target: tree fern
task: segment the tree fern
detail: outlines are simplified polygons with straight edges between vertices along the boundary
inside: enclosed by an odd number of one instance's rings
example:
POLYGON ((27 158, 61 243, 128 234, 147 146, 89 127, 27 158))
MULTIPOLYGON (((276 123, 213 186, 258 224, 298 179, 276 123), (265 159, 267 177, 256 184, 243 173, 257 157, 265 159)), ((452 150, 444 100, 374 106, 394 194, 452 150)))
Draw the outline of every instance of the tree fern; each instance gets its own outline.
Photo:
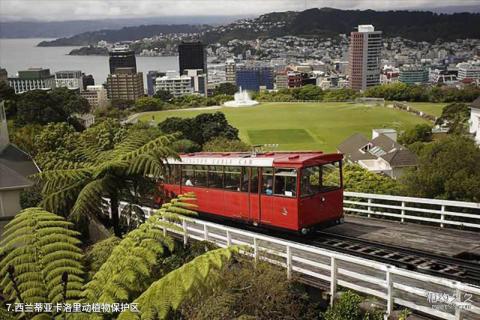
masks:
POLYGON ((79 233, 71 229, 72 225, 61 217, 38 208, 30 208, 22 211, 16 215, 14 219, 5 226, 3 239, 0 243, 3 258, 0 262, 0 285, 1 291, 8 301, 22 301, 26 303, 40 303, 45 302, 56 303, 64 301, 63 293, 64 287, 62 277, 65 271, 68 275, 66 297, 70 302, 81 297, 83 284, 82 251, 77 247, 80 242, 76 237, 79 233))
POLYGON ((108 259, 85 287, 85 296, 88 301, 103 303, 128 302, 135 298, 147 288, 153 280, 154 268, 159 265, 166 249, 172 252, 174 248, 174 240, 169 236, 164 234, 162 228, 181 229, 176 225, 171 223, 167 216, 171 219, 177 209, 182 209, 185 214, 192 215, 197 213, 192 209, 196 207, 192 202, 196 199, 193 194, 187 194, 171 201, 170 203, 164 205, 143 224, 136 229, 127 234, 125 238, 117 245, 108 259))
POLYGON ((136 313, 129 311, 125 311, 120 314, 118 320, 137 319, 166 319, 171 310, 177 310, 182 302, 203 290, 214 287, 221 279, 218 272, 231 258, 233 253, 239 249, 235 247, 229 247, 210 251, 196 258, 190 262, 171 272, 164 277, 154 283, 138 298, 133 302, 138 304, 140 313, 136 313))

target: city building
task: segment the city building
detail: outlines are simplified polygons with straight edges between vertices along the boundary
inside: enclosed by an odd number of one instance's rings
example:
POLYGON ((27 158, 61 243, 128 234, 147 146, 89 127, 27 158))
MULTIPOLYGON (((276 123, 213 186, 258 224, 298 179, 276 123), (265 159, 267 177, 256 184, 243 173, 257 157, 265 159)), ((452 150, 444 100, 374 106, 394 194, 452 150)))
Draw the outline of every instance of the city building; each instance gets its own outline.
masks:
POLYGON ((156 78, 156 91, 162 90, 170 92, 174 97, 178 97, 190 94, 193 94, 194 90, 192 84, 192 78, 186 75, 179 76, 181 75, 168 75, 156 78))
POLYGON ((288 88, 297 88, 302 86, 304 80, 302 76, 303 75, 298 72, 292 71, 290 71, 287 73, 288 79, 288 88))
POLYGON ((114 100, 129 100, 134 101, 139 98, 144 96, 143 75, 141 72, 137 73, 134 68, 121 68, 117 67, 114 74, 109 74, 107 80, 107 94, 109 99, 114 100))
POLYGON ((207 96, 207 76, 203 71, 202 69, 185 69, 183 74, 189 77, 190 77, 193 90, 194 94, 199 94, 205 96, 207 96))
POLYGON ((101 109, 107 107, 108 105, 108 99, 107 90, 101 85, 95 85, 91 86, 87 86, 85 90, 80 93, 80 95, 86 99, 89 103, 92 109, 92 111, 97 109, 101 109))
POLYGON ((183 75, 185 69, 202 69, 204 73, 207 73, 207 56, 204 44, 200 42, 183 42, 178 45, 179 59, 179 71, 180 75, 183 75))
POLYGON ((399 77, 398 80, 401 82, 408 84, 423 84, 428 83, 429 79, 429 72, 425 67, 416 65, 407 65, 400 67, 399 77))
POLYGON ((91 86, 95 85, 95 82, 92 74, 88 75, 82 74, 83 91, 84 90, 86 90, 87 86, 91 86))
POLYGON ((82 91, 84 90, 83 81, 83 75, 81 71, 80 70, 76 70, 74 71, 61 71, 55 72, 55 77, 56 87, 65 87, 69 89, 82 91))
POLYGON ((148 96, 152 96, 155 94, 156 78, 161 77, 166 75, 166 73, 165 72, 155 71, 148 71, 147 76, 146 74, 147 84, 147 94, 148 96))
POLYGON ((226 82, 235 84, 236 82, 236 64, 234 60, 232 59, 228 59, 225 64, 226 82))
POLYGON ((14 144, 10 143, 9 138, 7 124, 4 107, 4 101, 0 105, 0 225, 13 218, 21 209, 20 200, 20 196, 23 190, 33 185, 33 183, 28 177, 39 172, 39 169, 31 157, 26 153, 14 144))
POLYGON ((404 174, 406 169, 417 166, 417 159, 414 153, 413 153, 397 142, 397 132, 393 129, 372 129, 372 139, 369 140, 359 133, 353 135, 340 144, 337 150, 344 154, 345 161, 358 164, 369 171, 380 174, 384 174, 393 178, 399 178, 404 174))
POLYGON ((460 81, 467 79, 480 79, 480 62, 476 62, 478 63, 461 63, 457 65, 458 70, 458 74, 457 78, 459 82, 460 81))
POLYGON ((2 68, 0 68, 0 82, 7 82, 8 84, 8 74, 6 69, 2 68))
POLYGON ((471 109, 470 122, 469 120, 470 127, 469 132, 473 135, 476 142, 480 147, 480 97, 478 97, 471 105, 471 109))
POLYGON ((282 72, 277 72, 275 76, 275 89, 278 90, 283 89, 287 89, 288 87, 288 79, 287 72, 285 71, 280 71, 282 72))
POLYGON ((18 77, 14 77, 8 78, 9 85, 14 88, 16 94, 38 89, 43 90, 49 90, 56 87, 55 76, 51 74, 49 69, 37 68, 30 68, 23 71, 18 71, 18 77))
POLYGON ((381 51, 383 46, 382 35, 382 31, 375 31, 374 26, 370 25, 358 25, 358 31, 351 32, 350 38, 349 57, 348 71, 350 84, 350 88, 357 90, 364 90, 368 87, 378 85, 380 80, 380 67, 381 51))
POLYGON ((120 47, 118 48, 113 48, 109 53, 109 60, 110 74, 115 74, 118 68, 132 68, 135 74, 137 72, 135 52, 131 50, 126 47, 120 47))
POLYGON ((272 67, 260 67, 255 66, 251 67, 247 67, 237 68, 236 73, 236 83, 237 87, 241 88, 248 91, 258 91, 261 89, 266 89, 270 90, 274 89, 274 75, 272 67))

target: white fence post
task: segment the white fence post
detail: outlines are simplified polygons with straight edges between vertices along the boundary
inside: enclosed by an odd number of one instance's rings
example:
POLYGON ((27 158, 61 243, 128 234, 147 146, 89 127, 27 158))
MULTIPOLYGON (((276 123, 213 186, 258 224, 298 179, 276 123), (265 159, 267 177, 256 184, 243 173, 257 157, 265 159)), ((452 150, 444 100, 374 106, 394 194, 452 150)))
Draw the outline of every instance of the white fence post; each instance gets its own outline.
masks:
POLYGON ((331 259, 331 267, 330 274, 331 272, 330 281, 330 305, 333 305, 334 303, 335 298, 337 289, 337 263, 336 258, 332 256, 331 259))
POLYGON ((405 209, 402 209, 406 206, 405 201, 402 201, 401 204, 402 208, 401 213, 402 218, 401 216, 401 223, 404 223, 405 221, 405 217, 404 219, 405 213, 405 209))
POLYGON ((256 264, 258 261, 258 249, 257 238, 255 237, 253 238, 254 254, 254 260, 256 264))
POLYGON ((386 277, 387 298, 387 316, 388 316, 393 312, 394 306, 393 287, 392 275, 390 269, 392 268, 389 266, 387 266, 386 277))
MULTIPOLYGON (((455 303, 455 320, 463 320, 462 307, 461 305, 456 305, 455 303)), ((462 294, 461 290, 457 288, 455 292, 455 296, 456 302, 461 303, 462 301, 462 294)))
POLYGON ((367 209, 368 213, 368 218, 372 217, 371 216, 371 213, 369 212, 373 211, 371 209, 370 203, 371 205, 372 201, 371 198, 368 198, 368 205, 367 209))
POLYGON ((226 231, 227 242, 227 246, 230 247, 232 243, 231 239, 231 235, 229 230, 226 231))
MULTIPOLYGON (((166 236, 167 234, 167 230, 165 225, 162 227, 163 231, 163 235, 166 236)), ((162 221, 165 222, 166 222, 166 220, 163 216, 162 218, 162 221)))
POLYGON ((183 242, 185 248, 187 245, 188 239, 188 235, 187 224, 185 219, 182 219, 182 222, 183 234, 184 232, 183 237, 183 242))
POLYGON ((440 225, 442 229, 444 227, 444 223, 443 222, 445 219, 445 213, 444 215, 445 209, 445 205, 442 205, 441 208, 441 223, 440 225))
POLYGON ((289 279, 289 281, 292 277, 292 257, 291 248, 290 246, 286 246, 286 256, 287 274, 287 279, 289 279))
POLYGON ((204 240, 207 241, 208 241, 208 228, 206 224, 204 224, 204 240))

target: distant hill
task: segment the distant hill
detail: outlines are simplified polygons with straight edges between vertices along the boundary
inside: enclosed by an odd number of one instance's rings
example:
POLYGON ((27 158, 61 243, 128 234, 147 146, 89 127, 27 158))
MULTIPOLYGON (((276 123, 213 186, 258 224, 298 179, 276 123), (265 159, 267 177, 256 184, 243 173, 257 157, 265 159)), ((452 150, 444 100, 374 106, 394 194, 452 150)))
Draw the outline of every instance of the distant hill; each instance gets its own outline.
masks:
POLYGON ((202 26, 186 25, 140 25, 142 26, 126 27, 115 30, 103 30, 83 33, 70 37, 61 38, 51 41, 42 41, 37 45, 42 47, 54 46, 86 46, 91 44, 95 44, 99 41, 104 40, 108 42, 131 41, 153 36, 162 33, 200 33, 202 26))
POLYGON ((224 41, 237 37, 247 39, 252 39, 259 36, 267 37, 289 35, 312 37, 326 37, 350 33, 358 24, 373 24, 377 30, 382 30, 386 37, 393 37, 400 36, 411 40, 432 42, 438 39, 449 40, 472 38, 480 38, 480 13, 472 13, 439 14, 426 11, 385 11, 363 10, 342 10, 330 8, 315 9, 298 12, 272 13, 260 16, 252 21, 252 32, 245 32, 241 25, 232 24, 228 26, 214 28, 207 33, 204 38, 207 42, 224 41), (280 27, 274 25, 280 18, 287 23, 280 27))
POLYGON ((219 26, 193 25, 187 24, 167 25, 163 24, 153 25, 144 25, 113 30, 109 29, 82 33, 74 36, 40 43, 39 46, 64 46, 68 45, 83 46, 94 44, 103 39, 110 42, 125 41, 132 41, 162 33, 174 33, 178 32, 197 33, 202 33, 202 38, 206 43, 223 42, 233 39, 243 39, 248 40, 260 37, 275 37, 288 35, 325 38, 350 33, 358 24, 373 24, 377 30, 383 31, 385 37, 394 37, 398 36, 415 41, 425 41, 432 42, 438 39, 450 41, 455 39, 480 38, 480 13, 464 13, 442 14, 425 11, 385 11, 363 10, 342 10, 330 8, 316 8, 298 12, 276 12, 262 15, 254 19, 236 21, 229 24, 219 26))

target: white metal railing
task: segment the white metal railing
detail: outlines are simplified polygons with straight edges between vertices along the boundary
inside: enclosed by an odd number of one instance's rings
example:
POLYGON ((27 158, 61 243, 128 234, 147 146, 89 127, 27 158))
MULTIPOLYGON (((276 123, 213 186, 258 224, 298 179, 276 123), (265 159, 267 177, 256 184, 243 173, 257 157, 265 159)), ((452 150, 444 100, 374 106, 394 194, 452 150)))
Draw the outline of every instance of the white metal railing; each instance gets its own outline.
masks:
POLYGON ((344 192, 344 212, 364 215, 368 217, 376 216, 380 216, 392 218, 402 222, 426 222, 438 224, 440 227, 451 226, 464 227, 480 229, 480 203, 444 200, 386 195, 373 194, 353 192, 344 192))
MULTIPOLYGON (((444 319, 453 320, 480 319, 480 287, 459 282, 405 270, 386 264, 307 245, 213 223, 190 218, 183 218, 179 224, 182 228, 163 230, 182 237, 185 244, 191 239, 211 242, 221 247, 226 247, 232 245, 244 245, 252 250, 243 252, 256 260, 260 259, 286 268, 286 276, 290 279, 294 273, 299 276, 308 277, 328 285, 332 303, 339 286, 374 296, 386 302, 388 316, 394 309, 394 304, 422 312, 444 319), (455 301, 433 303, 432 297, 459 297, 455 301)), ((148 207, 142 207, 148 217, 156 210, 148 207)), ((127 204, 121 202, 121 207, 127 204)))

